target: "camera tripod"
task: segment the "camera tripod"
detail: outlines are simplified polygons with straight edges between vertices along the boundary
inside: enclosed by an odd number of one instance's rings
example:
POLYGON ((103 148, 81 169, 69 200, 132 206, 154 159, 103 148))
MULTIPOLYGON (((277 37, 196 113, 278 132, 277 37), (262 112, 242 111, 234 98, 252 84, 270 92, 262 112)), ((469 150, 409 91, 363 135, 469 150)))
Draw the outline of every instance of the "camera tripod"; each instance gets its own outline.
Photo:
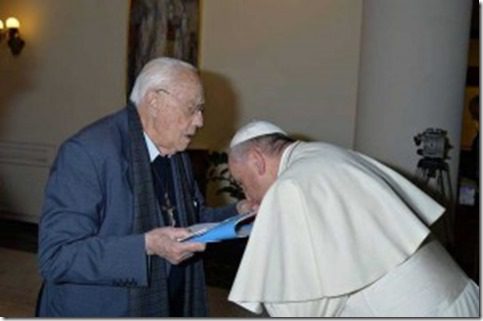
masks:
POLYGON ((453 204, 452 199, 452 189, 448 163, 441 158, 432 158, 424 157, 418 161, 417 168, 417 176, 422 184, 428 192, 431 180, 435 180, 437 195, 434 196, 446 207, 447 211, 445 224, 444 224, 450 245, 454 244, 453 240, 454 240, 452 229, 454 225, 454 217, 452 208, 453 204))

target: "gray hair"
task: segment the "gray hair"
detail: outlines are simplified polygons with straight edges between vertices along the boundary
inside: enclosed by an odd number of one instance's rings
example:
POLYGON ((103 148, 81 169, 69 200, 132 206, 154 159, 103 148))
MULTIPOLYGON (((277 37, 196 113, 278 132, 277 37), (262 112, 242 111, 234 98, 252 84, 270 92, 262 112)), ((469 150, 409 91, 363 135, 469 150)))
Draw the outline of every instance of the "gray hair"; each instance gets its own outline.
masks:
POLYGON ((275 133, 273 134, 269 134, 256 137, 234 146, 228 150, 229 157, 235 160, 239 161, 245 159, 245 157, 252 148, 257 147, 265 154, 271 156, 276 156, 281 154, 287 145, 292 144, 295 140, 290 137, 280 133, 275 133))
POLYGON ((176 73, 183 69, 195 72, 197 71, 195 67, 188 63, 177 59, 166 57, 159 58, 156 58, 150 61, 143 67, 136 80, 130 94, 130 99, 137 107, 148 90, 155 88, 162 88, 171 84, 176 73))

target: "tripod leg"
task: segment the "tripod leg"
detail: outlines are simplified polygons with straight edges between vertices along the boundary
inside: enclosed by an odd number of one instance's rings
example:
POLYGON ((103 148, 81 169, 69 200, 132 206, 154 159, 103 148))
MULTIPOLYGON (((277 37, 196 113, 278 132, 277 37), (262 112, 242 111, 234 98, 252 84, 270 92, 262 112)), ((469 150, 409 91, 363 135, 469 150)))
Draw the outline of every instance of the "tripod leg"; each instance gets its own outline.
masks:
POLYGON ((418 166, 417 170, 416 171, 416 179, 421 186, 422 187, 428 186, 427 185, 429 180, 429 176, 427 170, 427 169, 418 166))
POLYGON ((427 169, 423 169, 423 183, 426 187, 427 186, 430 178, 429 170, 427 169))
POLYGON ((453 202, 453 196, 452 189, 451 180, 450 176, 449 171, 445 171, 446 175, 446 177, 448 188, 448 199, 451 205, 453 202))
POLYGON ((445 189, 444 182, 441 170, 438 170, 437 175, 437 180, 441 195, 441 196, 445 203, 446 202, 448 201, 447 196, 445 192, 445 189))
POLYGON ((454 246, 454 222, 455 222, 452 198, 452 192, 450 179, 449 172, 445 170, 439 170, 439 179, 442 192, 442 195, 444 199, 447 210, 447 229, 449 245, 452 247, 454 246), (445 188, 445 183, 448 183, 447 188, 445 188), (446 182, 444 181, 446 177, 446 182))

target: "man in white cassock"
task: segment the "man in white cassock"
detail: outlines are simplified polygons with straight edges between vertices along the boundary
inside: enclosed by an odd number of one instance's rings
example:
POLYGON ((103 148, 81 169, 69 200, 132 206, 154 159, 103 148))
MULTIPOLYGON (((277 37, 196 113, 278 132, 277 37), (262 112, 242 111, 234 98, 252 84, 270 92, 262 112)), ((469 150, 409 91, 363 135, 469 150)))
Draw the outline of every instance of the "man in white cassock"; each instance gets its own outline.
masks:
POLYGON ((268 122, 254 121, 241 128, 232 139, 229 152, 229 168, 234 178, 241 184, 248 199, 259 204, 259 210, 245 251, 228 299, 255 313, 262 313, 264 308, 270 316, 283 317, 479 317, 479 288, 461 269, 437 240, 431 236, 429 228, 445 211, 442 207, 398 173, 373 159, 356 152, 325 143, 294 141, 280 128, 268 122))

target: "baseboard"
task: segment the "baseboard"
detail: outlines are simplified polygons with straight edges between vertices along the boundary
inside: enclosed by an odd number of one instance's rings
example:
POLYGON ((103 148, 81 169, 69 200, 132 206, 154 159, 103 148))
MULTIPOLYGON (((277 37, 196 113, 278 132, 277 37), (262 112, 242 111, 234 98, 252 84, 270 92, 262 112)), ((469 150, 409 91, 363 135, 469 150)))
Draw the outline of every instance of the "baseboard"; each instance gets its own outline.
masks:
POLYGON ((0 219, 3 219, 15 221, 29 223, 38 224, 39 220, 39 216, 30 214, 14 212, 2 210, 0 212, 0 219))

